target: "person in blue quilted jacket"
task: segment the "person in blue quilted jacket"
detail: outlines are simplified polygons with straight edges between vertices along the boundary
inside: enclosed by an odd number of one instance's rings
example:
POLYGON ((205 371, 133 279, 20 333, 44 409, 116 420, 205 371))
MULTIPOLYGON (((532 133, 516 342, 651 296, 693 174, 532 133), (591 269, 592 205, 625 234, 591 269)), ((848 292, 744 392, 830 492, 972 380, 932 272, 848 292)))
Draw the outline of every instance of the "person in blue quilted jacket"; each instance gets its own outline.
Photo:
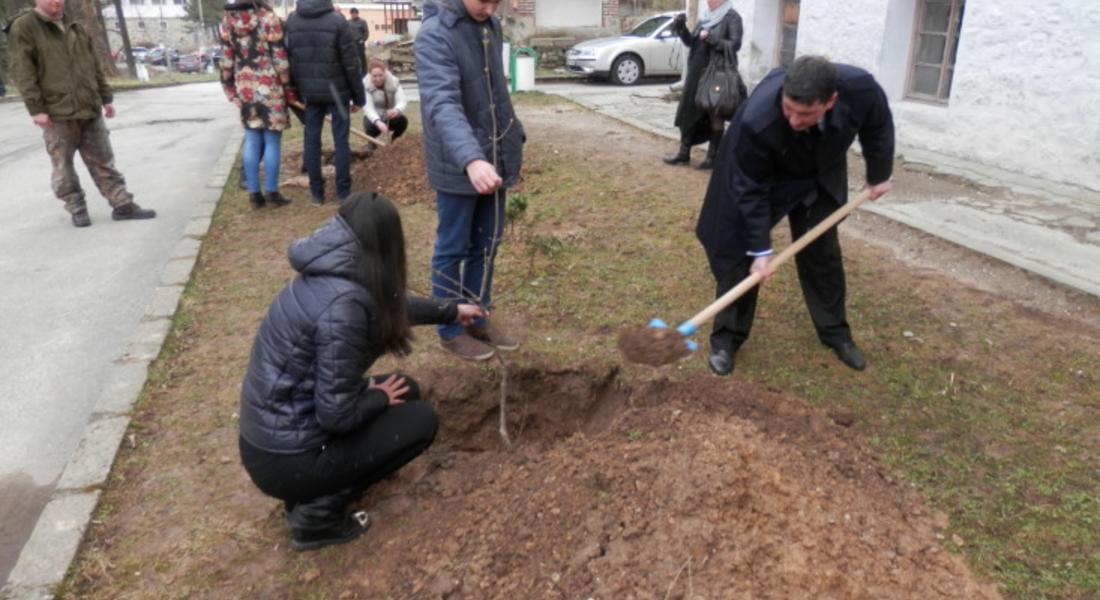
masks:
POLYGON ((435 411, 421 399, 418 384, 403 373, 363 377, 374 362, 385 353, 404 355, 410 351, 410 325, 456 323, 467 324, 487 316, 484 310, 471 304, 406 297, 406 256, 400 217, 390 200, 372 193, 356 193, 318 230, 290 245, 289 261, 298 274, 275 298, 257 333, 243 385, 240 404, 240 451, 245 470, 262 492, 283 501, 296 549, 305 550, 354 540, 370 526, 365 513, 348 511, 366 488, 413 460, 433 442, 439 424, 435 411))

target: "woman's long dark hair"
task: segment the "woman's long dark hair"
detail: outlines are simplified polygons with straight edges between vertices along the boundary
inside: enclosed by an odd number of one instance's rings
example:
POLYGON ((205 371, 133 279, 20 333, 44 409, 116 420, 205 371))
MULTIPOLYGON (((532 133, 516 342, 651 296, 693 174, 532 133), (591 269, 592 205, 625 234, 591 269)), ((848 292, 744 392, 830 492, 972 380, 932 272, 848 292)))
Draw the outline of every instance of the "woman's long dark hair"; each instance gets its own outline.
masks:
POLYGON ((407 312, 406 289, 407 278, 405 245, 400 215, 391 201, 377 193, 352 193, 339 210, 339 214, 356 235, 362 249, 362 254, 357 268, 360 282, 372 296, 374 317, 369 326, 377 333, 372 337, 385 351, 400 355, 410 353, 412 335, 407 312))

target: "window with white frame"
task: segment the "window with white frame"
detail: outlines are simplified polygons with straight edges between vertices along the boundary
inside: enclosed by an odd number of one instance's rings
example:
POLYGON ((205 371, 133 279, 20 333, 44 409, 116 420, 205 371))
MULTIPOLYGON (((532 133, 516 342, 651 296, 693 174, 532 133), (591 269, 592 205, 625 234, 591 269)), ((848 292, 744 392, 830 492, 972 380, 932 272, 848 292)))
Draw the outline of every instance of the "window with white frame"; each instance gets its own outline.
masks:
POLYGON ((960 31, 966 0, 918 0, 914 43, 907 93, 908 97, 946 103, 950 95, 960 31))

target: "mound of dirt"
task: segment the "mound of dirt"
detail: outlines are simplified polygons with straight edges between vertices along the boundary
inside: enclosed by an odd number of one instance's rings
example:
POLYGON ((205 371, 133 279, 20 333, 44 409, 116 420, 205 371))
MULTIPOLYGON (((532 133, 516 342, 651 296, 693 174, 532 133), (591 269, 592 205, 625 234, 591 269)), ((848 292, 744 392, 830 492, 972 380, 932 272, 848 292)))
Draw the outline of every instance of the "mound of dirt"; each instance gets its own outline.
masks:
MULTIPOLYGON (((352 157, 351 170, 353 190, 375 192, 384 195, 398 204, 410 205, 425 201, 432 201, 434 194, 428 183, 422 153, 422 142, 419 134, 407 134, 395 142, 370 150, 356 138, 352 138, 352 157)), ((282 185, 308 189, 308 177, 299 174, 302 163, 302 150, 291 150, 283 153, 282 170, 285 175, 282 185)), ((331 200, 335 188, 333 164, 334 152, 327 148, 322 151, 322 160, 326 182, 326 199, 331 200)))
POLYGON ((937 541, 938 522, 907 487, 896 482, 831 419, 791 398, 730 381, 702 378, 685 385, 659 381, 635 390, 625 389, 616 370, 601 373, 525 369, 510 374, 510 427, 519 449, 504 452, 497 437, 499 387, 492 373, 441 371, 420 377, 426 395, 445 415, 438 445, 392 480, 374 488, 363 502, 377 523, 362 542, 370 572, 335 568, 322 574, 347 579, 346 597, 486 598, 708 598, 867 597, 996 598, 996 587, 977 582, 959 558, 944 551, 937 541))
POLYGON ((425 201, 431 201, 434 195, 428 183, 422 153, 422 142, 419 134, 408 134, 384 147, 376 148, 367 160, 353 163, 352 171, 353 189, 363 191, 373 191, 389 198, 398 204, 409 205, 425 201))

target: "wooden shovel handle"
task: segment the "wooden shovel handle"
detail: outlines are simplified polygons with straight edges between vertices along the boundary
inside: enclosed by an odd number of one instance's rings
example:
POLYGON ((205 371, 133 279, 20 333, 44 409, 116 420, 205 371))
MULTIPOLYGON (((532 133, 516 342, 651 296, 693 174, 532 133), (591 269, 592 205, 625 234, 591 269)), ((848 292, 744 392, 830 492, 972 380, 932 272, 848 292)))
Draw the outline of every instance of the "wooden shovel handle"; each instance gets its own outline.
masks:
MULTIPOLYGON (((352 133, 360 137, 381 147, 389 145, 384 141, 369 135, 350 126, 349 122, 349 128, 352 133)), ((305 110, 305 105, 300 102, 291 102, 290 105, 300 110, 305 110)), ((326 115, 326 121, 331 123, 331 117, 326 115)))
MULTIPOLYGON (((858 197, 839 208, 772 259, 769 264, 773 269, 787 261, 829 229, 837 224, 870 198, 870 190, 864 190, 858 197)), ((759 283, 762 277, 757 273, 752 273, 733 288, 724 294, 688 321, 696 328, 707 322, 759 283)))

